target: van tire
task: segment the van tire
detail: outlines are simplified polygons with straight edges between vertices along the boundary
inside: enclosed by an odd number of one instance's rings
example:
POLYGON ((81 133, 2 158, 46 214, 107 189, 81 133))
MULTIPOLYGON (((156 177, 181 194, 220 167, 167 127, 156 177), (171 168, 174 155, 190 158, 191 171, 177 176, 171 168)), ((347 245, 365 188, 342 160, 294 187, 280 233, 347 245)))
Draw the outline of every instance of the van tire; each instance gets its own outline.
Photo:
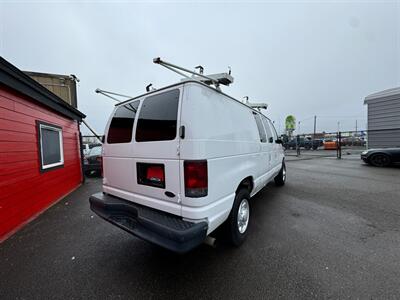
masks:
POLYGON ((276 185, 279 186, 283 186, 285 184, 286 178, 286 169, 285 162, 282 162, 282 166, 280 171, 276 177, 274 179, 276 185))
POLYGON ((230 213, 229 217, 226 223, 226 237, 229 243, 235 246, 240 246, 246 239, 249 228, 251 212, 250 207, 250 195, 248 189, 240 189, 236 194, 232 209, 230 213), (238 214, 242 204, 242 209, 247 205, 248 214, 247 219, 247 224, 244 229, 242 226, 243 232, 240 232, 238 221, 238 214))

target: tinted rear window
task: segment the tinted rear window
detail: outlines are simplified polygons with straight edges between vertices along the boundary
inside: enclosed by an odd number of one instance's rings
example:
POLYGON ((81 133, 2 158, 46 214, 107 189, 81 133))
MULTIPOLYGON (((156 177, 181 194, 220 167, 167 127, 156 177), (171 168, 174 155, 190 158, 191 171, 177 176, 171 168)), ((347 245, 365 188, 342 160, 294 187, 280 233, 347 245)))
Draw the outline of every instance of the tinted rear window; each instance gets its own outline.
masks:
POLYGON ((138 99, 137 101, 118 107, 112 119, 109 129, 107 139, 107 143, 111 144, 116 143, 128 143, 132 141, 132 136, 133 126, 136 114, 140 102, 138 99))
POLYGON ((171 140, 175 139, 177 130, 177 117, 179 98, 179 90, 175 89, 158 95, 150 96, 143 101, 139 115, 136 133, 136 141, 139 142, 154 141, 171 140))

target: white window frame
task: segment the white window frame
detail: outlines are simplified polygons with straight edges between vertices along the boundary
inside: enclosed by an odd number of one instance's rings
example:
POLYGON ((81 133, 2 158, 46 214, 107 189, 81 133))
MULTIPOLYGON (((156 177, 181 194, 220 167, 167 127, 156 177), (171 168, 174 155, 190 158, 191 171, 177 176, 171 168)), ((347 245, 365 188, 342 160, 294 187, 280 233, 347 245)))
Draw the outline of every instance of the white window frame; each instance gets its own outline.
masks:
POLYGON ((62 128, 57 126, 53 126, 49 124, 45 124, 40 122, 39 125, 39 135, 40 137, 39 142, 40 148, 41 162, 41 170, 46 170, 60 166, 64 166, 64 160, 63 141, 62 128), (60 156, 61 159, 60 162, 44 165, 43 152, 43 146, 42 148, 43 140, 42 129, 46 129, 55 131, 59 133, 60 156))

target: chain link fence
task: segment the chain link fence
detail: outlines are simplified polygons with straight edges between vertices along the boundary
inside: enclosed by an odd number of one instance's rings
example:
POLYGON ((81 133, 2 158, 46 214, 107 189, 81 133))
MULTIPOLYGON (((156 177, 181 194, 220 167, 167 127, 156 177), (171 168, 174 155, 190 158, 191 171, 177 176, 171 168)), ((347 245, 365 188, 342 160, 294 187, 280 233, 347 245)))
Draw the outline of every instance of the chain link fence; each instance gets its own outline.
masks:
POLYGON ((342 131, 338 132, 327 132, 312 134, 304 134, 293 136, 295 137, 282 136, 283 144, 285 151, 285 155, 290 156, 315 158, 313 157, 335 157, 340 159, 344 155, 359 155, 363 151, 367 149, 368 140, 368 135, 367 131, 342 131))

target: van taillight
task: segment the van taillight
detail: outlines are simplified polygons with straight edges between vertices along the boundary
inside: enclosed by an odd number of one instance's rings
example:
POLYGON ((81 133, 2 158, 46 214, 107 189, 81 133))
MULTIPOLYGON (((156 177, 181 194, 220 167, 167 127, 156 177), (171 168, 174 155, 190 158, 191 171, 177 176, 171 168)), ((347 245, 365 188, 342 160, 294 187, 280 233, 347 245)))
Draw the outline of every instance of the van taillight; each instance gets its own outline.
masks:
POLYGON ((207 160, 202 160, 200 161, 184 161, 184 170, 185 192, 185 197, 202 197, 207 196, 208 192, 208 179, 207 160))

